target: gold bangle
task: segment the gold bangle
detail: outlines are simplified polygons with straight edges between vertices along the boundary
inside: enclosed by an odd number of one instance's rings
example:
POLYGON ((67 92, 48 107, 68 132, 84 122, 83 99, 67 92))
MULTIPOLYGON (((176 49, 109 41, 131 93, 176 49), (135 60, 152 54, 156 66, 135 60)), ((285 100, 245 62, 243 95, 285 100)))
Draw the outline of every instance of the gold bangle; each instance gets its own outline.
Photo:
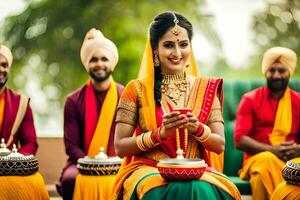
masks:
POLYGON ((136 143, 138 148, 142 151, 147 151, 148 150, 145 146, 143 142, 143 135, 144 133, 136 137, 136 143))
POLYGON ((143 133, 136 138, 136 143, 138 147, 141 151, 147 151, 147 150, 152 148, 158 145, 160 143, 155 143, 152 139, 151 134, 152 136, 152 131, 147 131, 149 132, 143 133))
POLYGON ((152 139, 152 133, 153 135, 152 131, 149 131, 145 133, 144 138, 144 142, 145 146, 149 149, 154 147, 158 145, 160 143, 158 143, 152 139))
POLYGON ((150 136, 151 136, 151 132, 149 132, 147 132, 142 135, 144 135, 143 139, 143 143, 144 143, 147 149, 151 148, 152 140, 151 142, 151 137, 150 137, 149 137, 149 133, 150 133, 150 136))

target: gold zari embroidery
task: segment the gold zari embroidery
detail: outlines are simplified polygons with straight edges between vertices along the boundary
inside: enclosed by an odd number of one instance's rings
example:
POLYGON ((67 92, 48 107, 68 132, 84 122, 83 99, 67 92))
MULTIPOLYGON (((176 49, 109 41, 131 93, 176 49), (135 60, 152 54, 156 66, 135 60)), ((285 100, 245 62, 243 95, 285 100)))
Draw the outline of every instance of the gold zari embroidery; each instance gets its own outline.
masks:
POLYGON ((138 117, 136 113, 137 113, 137 106, 135 103, 128 100, 122 99, 120 99, 118 107, 118 111, 116 117, 116 122, 120 122, 133 125, 135 126, 137 122, 137 119, 138 117))

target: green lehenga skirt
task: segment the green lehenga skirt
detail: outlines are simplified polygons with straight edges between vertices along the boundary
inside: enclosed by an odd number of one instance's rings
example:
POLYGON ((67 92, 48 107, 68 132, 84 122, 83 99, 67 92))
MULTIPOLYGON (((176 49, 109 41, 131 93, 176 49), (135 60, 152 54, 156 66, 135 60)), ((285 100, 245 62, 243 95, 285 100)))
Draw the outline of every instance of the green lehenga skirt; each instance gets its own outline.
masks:
MULTIPOLYGON (((180 199, 190 200, 194 199, 213 200, 229 200, 234 199, 232 196, 220 188, 208 182, 201 180, 194 180, 192 181, 174 181, 170 182, 166 185, 156 187, 146 192, 142 197, 143 200, 173 200, 180 199)), ((138 186, 146 179, 152 176, 160 176, 158 172, 153 172, 142 177, 136 184, 130 199, 133 200, 140 199, 137 190, 138 186)))

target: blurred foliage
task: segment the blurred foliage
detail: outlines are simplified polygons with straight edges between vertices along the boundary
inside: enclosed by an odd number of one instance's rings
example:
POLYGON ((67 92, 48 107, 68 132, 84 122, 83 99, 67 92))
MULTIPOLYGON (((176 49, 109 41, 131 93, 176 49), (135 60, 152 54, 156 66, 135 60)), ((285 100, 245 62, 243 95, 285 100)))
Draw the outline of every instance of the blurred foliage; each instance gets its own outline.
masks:
MULTIPOLYGON (((252 59, 251 68, 248 70, 249 74, 257 75, 261 76, 260 70, 257 70, 257 66, 261 65, 262 56, 265 51, 269 48, 275 46, 281 46, 290 48, 294 50, 298 56, 298 61, 300 57, 300 42, 299 38, 300 28, 300 1, 290 0, 269 0, 265 10, 260 11, 254 16, 253 21, 253 30, 255 30, 254 41, 257 46, 257 50, 256 54, 252 57, 257 59, 252 59)), ((300 68, 298 67, 295 72, 294 77, 300 77, 300 68)))
POLYGON ((30 96, 35 113, 46 120, 47 116, 55 115, 54 110, 61 110, 67 94, 86 83, 88 76, 81 63, 79 54, 81 45, 85 34, 90 28, 95 27, 101 30, 106 37, 110 39, 117 45, 119 52, 119 62, 114 72, 114 79, 124 84, 137 76, 138 70, 146 40, 148 26, 154 17, 159 13, 168 10, 175 10, 185 15, 193 24, 195 28, 206 36, 215 47, 221 47, 221 42, 211 25, 213 18, 205 9, 205 0, 163 0, 81 0, 27 0, 28 7, 20 14, 6 18, 0 30, 1 35, 5 44, 12 48, 14 55, 14 61, 9 86, 30 96))

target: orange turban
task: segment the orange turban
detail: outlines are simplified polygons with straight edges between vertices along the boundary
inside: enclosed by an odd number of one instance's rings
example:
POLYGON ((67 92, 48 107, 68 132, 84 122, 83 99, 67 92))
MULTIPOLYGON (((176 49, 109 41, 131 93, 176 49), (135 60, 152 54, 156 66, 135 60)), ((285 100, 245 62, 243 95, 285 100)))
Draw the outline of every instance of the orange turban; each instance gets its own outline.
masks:
POLYGON ((2 44, 0 44, 0 54, 2 55, 7 59, 9 67, 11 67, 13 60, 13 56, 11 50, 9 48, 2 44))
POLYGON ((283 64, 288 70, 291 76, 293 74, 296 67, 297 61, 297 57, 296 53, 292 50, 284 47, 274 47, 269 49, 264 53, 264 54, 262 62, 262 73, 265 75, 267 71, 272 64, 277 61, 283 64))
POLYGON ((88 31, 86 35, 80 51, 80 55, 82 63, 86 69, 88 71, 87 67, 89 62, 96 50, 100 48, 101 49, 105 50, 105 56, 112 62, 113 66, 114 67, 115 67, 118 61, 118 51, 116 46, 113 42, 106 38, 104 36, 100 31, 94 28, 92 28, 92 29, 88 31))

